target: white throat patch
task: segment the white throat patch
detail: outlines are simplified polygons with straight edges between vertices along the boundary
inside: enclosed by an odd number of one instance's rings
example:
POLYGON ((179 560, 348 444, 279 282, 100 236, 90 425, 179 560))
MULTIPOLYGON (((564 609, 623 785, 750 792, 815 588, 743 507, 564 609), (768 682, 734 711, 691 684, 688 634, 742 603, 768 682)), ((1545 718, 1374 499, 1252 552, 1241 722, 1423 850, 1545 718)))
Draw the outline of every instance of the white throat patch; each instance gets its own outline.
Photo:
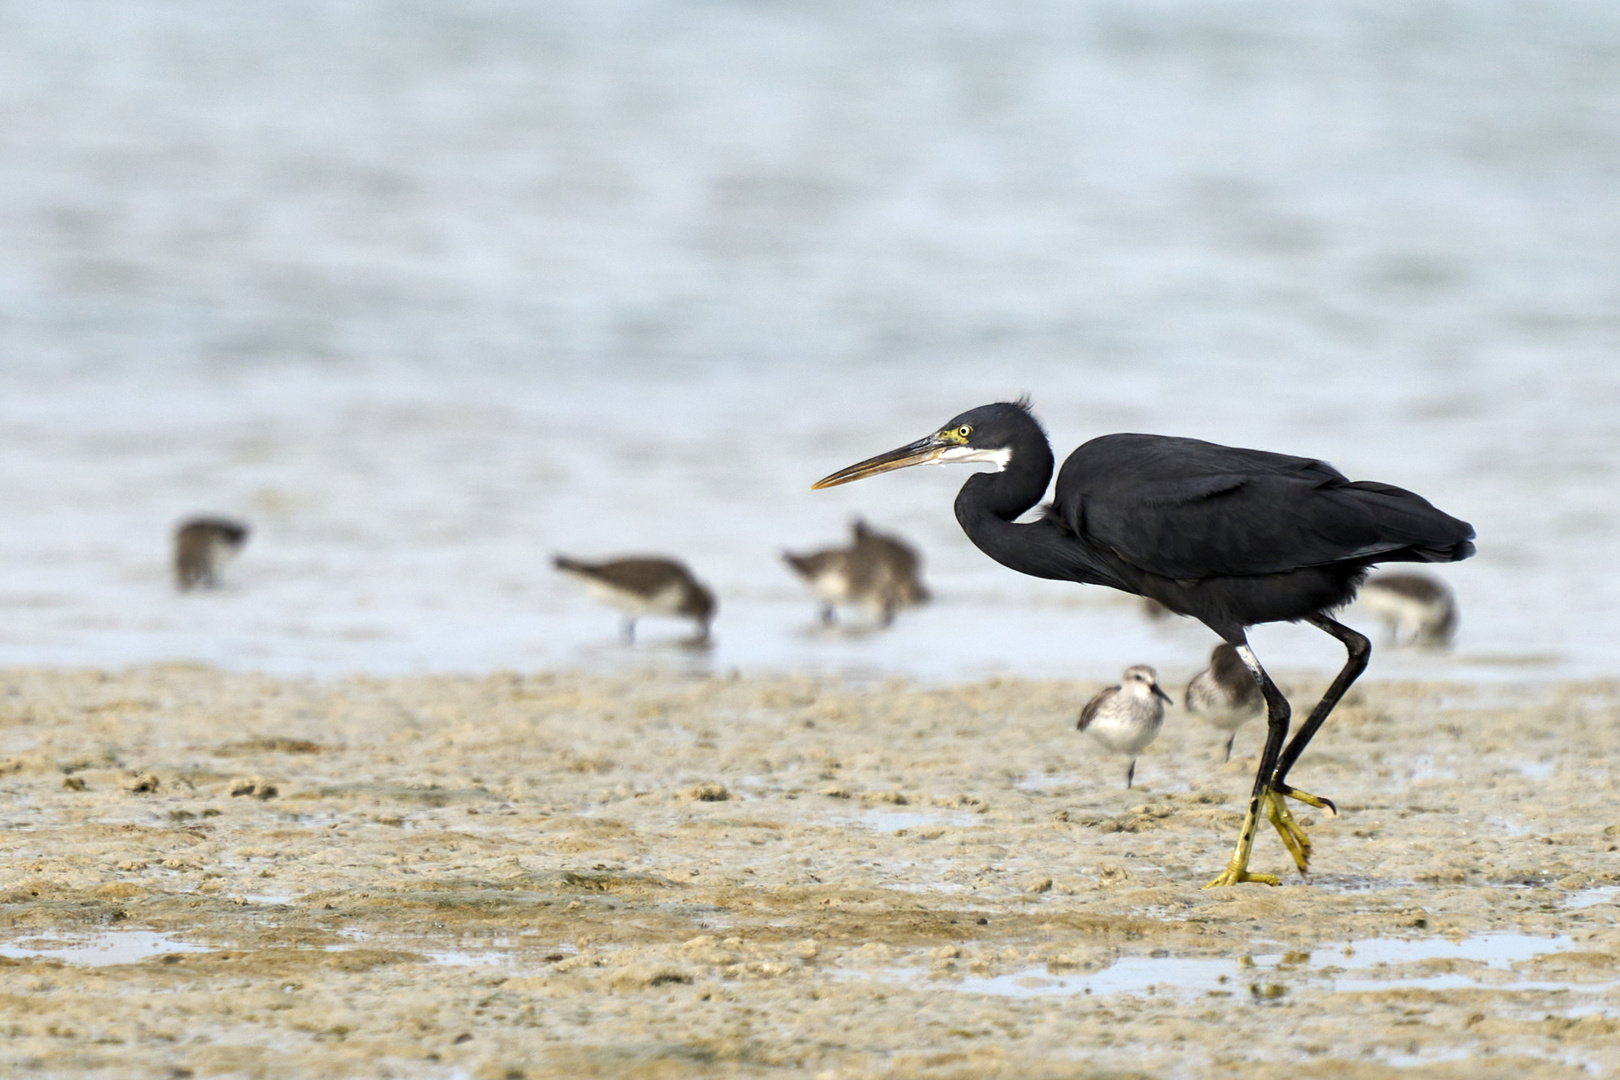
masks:
POLYGON ((959 446, 944 450, 935 460, 940 464, 965 463, 988 463, 995 466, 995 471, 1004 471, 1013 454, 1009 448, 986 449, 959 446))

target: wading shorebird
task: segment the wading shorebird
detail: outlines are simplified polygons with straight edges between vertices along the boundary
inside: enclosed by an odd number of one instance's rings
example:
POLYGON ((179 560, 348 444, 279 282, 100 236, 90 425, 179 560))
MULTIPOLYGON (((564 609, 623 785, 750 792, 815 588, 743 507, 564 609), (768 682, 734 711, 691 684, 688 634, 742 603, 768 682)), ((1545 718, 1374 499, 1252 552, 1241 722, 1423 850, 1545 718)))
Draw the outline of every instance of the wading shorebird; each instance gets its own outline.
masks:
POLYGON ((1199 619, 1232 646, 1261 688, 1267 707, 1268 735, 1230 864, 1208 886, 1279 882, 1277 877, 1247 870, 1261 815, 1269 818, 1302 874, 1309 864, 1310 840, 1288 812, 1286 797, 1335 813, 1333 803, 1287 785, 1289 770, 1348 687, 1366 667, 1371 647, 1366 638, 1328 615, 1351 600, 1370 566, 1390 561, 1443 562, 1465 559, 1474 552, 1474 529, 1407 490, 1378 482, 1352 481, 1323 461, 1169 436, 1118 433, 1093 439, 1069 455, 1058 476, 1053 502, 1040 519, 1020 524, 1016 519, 1039 502, 1052 476, 1055 458, 1027 400, 972 408, 922 439, 833 473, 812 486, 820 489, 927 462, 987 463, 993 470, 968 477, 955 499, 956 518, 974 545, 1005 566, 1036 577, 1103 585, 1156 600, 1173 612, 1199 619), (1247 643, 1246 627, 1277 621, 1306 621, 1346 646, 1348 661, 1290 742, 1289 706, 1247 643))
POLYGON ((1155 669, 1145 665, 1135 665, 1124 670, 1121 683, 1097 693, 1084 707, 1077 723, 1078 730, 1089 733, 1108 750, 1128 756, 1127 789, 1133 786, 1136 756, 1158 736, 1164 717, 1164 705, 1172 700, 1158 684, 1155 669))
POLYGON ((1228 734, 1223 761, 1229 761, 1237 730, 1245 723, 1265 713, 1265 699, 1258 684, 1233 645, 1223 642, 1212 650, 1209 668, 1195 675, 1185 691, 1184 704, 1187 711, 1228 734))
POLYGON ((553 559, 556 569, 582 581, 590 595, 622 612, 621 633, 627 643, 634 643, 636 621, 643 616, 652 615, 692 619, 696 625, 695 641, 705 641, 718 606, 712 592, 681 563, 659 557, 634 557, 591 563, 557 555, 553 559))
POLYGON ((823 624, 833 625, 839 605, 860 605, 870 610, 881 626, 888 627, 898 609, 927 602, 930 594, 921 581, 920 559, 914 548, 899 538, 873 530, 858 518, 852 526, 852 544, 847 548, 833 548, 802 555, 784 551, 783 560, 805 581, 821 604, 820 614, 823 624))
POLYGON ((219 576, 223 566, 239 553, 251 533, 247 525, 224 518, 200 517, 187 520, 177 527, 174 534, 174 550, 173 565, 176 587, 183 592, 196 588, 217 588, 220 583, 219 576))
POLYGON ((1449 645, 1456 631, 1458 619, 1456 601, 1450 588, 1434 577, 1419 573, 1385 572, 1370 576, 1363 585, 1357 598, 1358 602, 1384 623, 1393 642, 1398 645, 1411 645, 1430 648, 1443 648, 1449 645))

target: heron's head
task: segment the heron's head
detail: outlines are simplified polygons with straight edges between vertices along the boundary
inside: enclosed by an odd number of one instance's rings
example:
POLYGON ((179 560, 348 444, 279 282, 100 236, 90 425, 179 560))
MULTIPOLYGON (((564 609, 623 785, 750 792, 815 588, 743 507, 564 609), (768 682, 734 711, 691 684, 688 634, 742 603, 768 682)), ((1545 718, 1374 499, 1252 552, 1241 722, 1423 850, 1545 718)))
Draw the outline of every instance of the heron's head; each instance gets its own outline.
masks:
POLYGON ((1127 689, 1135 689, 1139 692, 1144 691, 1168 703, 1172 700, 1158 684, 1155 668, 1145 665, 1135 665, 1125 670, 1122 677, 1122 685, 1127 689))
POLYGON ((1017 448, 1033 441, 1044 449, 1046 445, 1044 434, 1030 412, 1028 399, 984 405, 960 414, 928 436, 833 473, 812 485, 812 490, 836 486, 896 469, 927 463, 990 463, 998 471, 1006 468, 1017 448))

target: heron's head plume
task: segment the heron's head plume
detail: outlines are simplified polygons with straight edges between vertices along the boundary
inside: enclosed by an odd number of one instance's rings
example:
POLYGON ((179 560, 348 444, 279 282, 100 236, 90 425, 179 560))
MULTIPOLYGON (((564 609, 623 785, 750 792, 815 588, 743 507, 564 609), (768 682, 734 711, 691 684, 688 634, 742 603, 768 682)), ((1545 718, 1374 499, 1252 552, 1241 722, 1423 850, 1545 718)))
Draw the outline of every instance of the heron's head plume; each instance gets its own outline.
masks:
POLYGON ((1006 468, 1016 448, 1033 442, 1045 449, 1046 443, 1044 433, 1031 413, 1028 398, 1022 398, 1015 402, 1002 402, 981 406, 959 414, 929 436, 836 472, 812 485, 813 489, 835 486, 892 470, 925 463, 988 463, 998 471, 1006 468))

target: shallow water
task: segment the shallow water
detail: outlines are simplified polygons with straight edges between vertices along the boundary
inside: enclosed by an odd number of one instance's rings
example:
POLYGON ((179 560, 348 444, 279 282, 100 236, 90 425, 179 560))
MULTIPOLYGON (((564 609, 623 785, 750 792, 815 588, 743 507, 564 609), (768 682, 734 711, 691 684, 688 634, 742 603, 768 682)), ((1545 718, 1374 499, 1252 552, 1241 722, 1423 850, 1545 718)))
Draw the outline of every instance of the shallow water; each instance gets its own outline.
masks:
POLYGON ((123 930, 106 932, 82 938, 52 935, 39 935, 0 948, 0 956, 14 959, 39 958, 87 966, 105 966, 136 963, 167 954, 206 952, 214 947, 178 940, 166 934, 145 930, 123 930))
MULTIPOLYGON (((1181 997, 1251 995, 1257 998, 1276 997, 1306 986, 1330 992, 1382 991, 1392 988, 1443 990, 1482 985, 1481 971, 1473 974, 1409 975, 1381 968, 1436 959, 1479 961, 1487 972, 1511 972, 1514 963, 1576 947, 1570 938, 1499 933, 1478 935, 1455 942, 1443 939, 1404 940, 1376 938, 1318 946, 1305 953, 1278 953, 1231 959, 1158 955, 1121 957, 1096 973, 1054 974, 1045 965, 989 977, 966 976, 958 980, 935 981, 941 986, 969 993, 1019 997, 1054 995, 1169 995, 1181 997)), ((1607 992, 1615 985, 1523 980, 1510 976, 1482 983, 1496 989, 1586 992, 1607 992)), ((851 977, 910 982, 928 977, 926 969, 892 969, 874 973, 845 973, 851 977)))
MULTIPOLYGON (((27 5, 8 12, 0 44, 0 456, 1 664, 109 665, 174 658, 285 672, 535 669, 809 670, 955 681, 999 673, 1107 677, 1145 660, 1176 681, 1198 669, 1212 640, 1199 626, 1148 624, 1125 597, 1010 575, 967 545, 949 511, 959 474, 928 470, 810 494, 815 477, 928 431, 963 408, 1029 390, 1060 451, 1108 430, 1160 431, 1323 456, 1351 474, 1411 486, 1479 528, 1480 556, 1444 571, 1464 611, 1455 654, 1376 652, 1374 676, 1534 680, 1614 672, 1620 644, 1620 364, 1620 204, 1611 197, 1620 149, 1607 121, 1620 106, 1620 14, 1607 5, 1268 4, 952 3, 911 6, 628 3, 255 5, 182 3, 27 5), (857 513, 918 543, 939 601, 878 635, 824 633, 777 552, 836 544, 857 513), (681 627, 647 625, 644 647, 617 646, 616 623, 548 570, 554 552, 655 551, 685 556, 722 598, 714 649, 677 648, 681 627), (198 510, 243 515, 257 532, 221 594, 176 598, 167 585, 166 532, 198 510)), ((1283 626, 1255 635, 1273 667, 1336 667, 1338 648, 1316 632, 1283 626)))

